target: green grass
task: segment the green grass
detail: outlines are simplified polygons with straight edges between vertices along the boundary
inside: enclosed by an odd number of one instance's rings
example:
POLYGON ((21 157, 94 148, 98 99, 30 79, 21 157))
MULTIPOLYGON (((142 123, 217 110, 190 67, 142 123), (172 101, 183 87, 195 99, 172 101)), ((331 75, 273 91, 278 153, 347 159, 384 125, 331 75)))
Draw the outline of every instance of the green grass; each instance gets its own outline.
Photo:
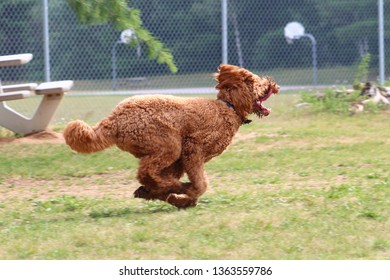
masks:
MULTIPOLYGON (((160 76, 155 76, 143 77, 143 80, 135 81, 128 78, 118 78, 116 81, 116 89, 120 91, 127 90, 152 89, 186 88, 207 87, 214 87, 215 83, 213 76, 213 72, 205 73, 183 74, 172 74, 160 76)), ((251 69, 256 73, 262 75, 268 75, 273 77, 282 85, 311 85, 313 81, 313 67, 306 68, 288 68, 264 70, 265 69, 251 69)), ((321 85, 343 85, 352 84, 356 70, 356 66, 336 66, 317 69, 319 79, 318 82, 321 85)), ((106 80, 76 80, 72 92, 112 91, 112 79, 106 80)), ((375 75, 371 78, 375 80, 375 75)))
MULTIPOLYGON (((275 78, 280 85, 312 85, 313 81, 313 67, 307 68, 289 68, 273 69, 264 73, 265 74, 275 78)), ((355 72, 355 66, 334 66, 336 67, 317 68, 318 84, 323 85, 345 85, 352 84, 353 79, 355 72)), ((255 73, 263 74, 261 70, 255 73)))
MULTIPOLYGON (((120 78, 116 80, 116 90, 125 90, 152 89, 181 88, 204 87, 215 87, 215 82, 213 78, 213 73, 209 73, 181 74, 173 74, 158 76, 141 77, 145 79, 138 81, 133 81, 127 78, 120 78)), ((100 91, 112 91, 112 80, 101 80, 80 80, 75 82, 74 89, 75 91, 86 92, 91 92, 91 88, 100 91)))
MULTIPOLYGON (((52 123, 53 127, 63 127, 68 121, 76 119, 83 119, 84 121, 94 123, 107 116, 118 103, 129 96, 121 95, 88 96, 69 95, 64 98, 60 104, 53 118, 52 123)), ((7 104, 18 112, 28 117, 32 116, 41 100, 40 96, 35 96, 30 98, 26 99, 7 102, 7 104)), ((215 98, 215 96, 207 95, 203 95, 206 97, 215 98)), ((190 97, 194 95, 184 95, 190 97)))
POLYGON ((132 193, 139 184, 135 181, 137 159, 115 148, 91 155, 77 155, 61 143, 25 143, 18 141, 0 145, 0 259, 386 259, 390 259, 390 187, 389 166, 390 133, 387 120, 388 110, 350 116, 308 111, 307 108, 296 109, 293 105, 299 96, 282 94, 267 102, 273 110, 271 115, 242 127, 227 151, 206 165, 210 186, 197 207, 180 211, 165 203, 156 201, 148 202, 132 198, 132 193))
MULTIPOLYGON (((116 104, 126 96, 120 95, 92 96, 85 96, 85 94, 102 93, 109 94, 112 90, 112 80, 75 80, 74 85, 69 95, 67 95, 61 103, 53 119, 52 124, 63 126, 67 122, 72 119, 82 119, 91 122, 98 122, 102 117, 107 115, 116 104)), ((208 73, 181 74, 174 74, 162 76, 151 76, 139 82, 126 82, 126 78, 117 80, 117 91, 124 91, 152 89, 187 88, 208 87, 212 88, 216 85, 213 76, 213 72, 208 73)), ((307 68, 292 69, 252 70, 256 73, 263 75, 267 75, 275 78, 280 85, 312 85, 313 68, 309 67, 307 68)), ((351 84, 355 71, 355 67, 339 66, 318 69, 319 85, 346 85, 351 84)), ((18 112, 29 117, 33 115, 41 98, 37 95, 27 99, 7 102, 7 104, 18 112)))

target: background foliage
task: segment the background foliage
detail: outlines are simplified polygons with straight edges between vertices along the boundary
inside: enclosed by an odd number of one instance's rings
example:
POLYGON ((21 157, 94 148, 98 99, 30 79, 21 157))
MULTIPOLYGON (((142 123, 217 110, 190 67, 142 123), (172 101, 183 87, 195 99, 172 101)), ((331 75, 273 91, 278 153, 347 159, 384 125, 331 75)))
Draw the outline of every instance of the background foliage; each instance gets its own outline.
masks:
MULTIPOLYGON (((243 58, 243 66, 261 72, 289 68, 310 68, 312 62, 310 41, 306 39, 297 40, 291 45, 286 43, 283 33, 284 26, 291 21, 300 21, 305 27, 307 33, 313 34, 317 41, 318 53, 318 67, 324 68, 355 66, 366 52, 372 53, 372 66, 374 70, 378 60, 378 34, 377 5, 376 1, 364 0, 342 1, 302 0, 291 1, 283 0, 229 0, 228 4, 229 18, 229 63, 238 64, 239 53, 243 58)), ((144 26, 172 52, 180 74, 212 72, 221 61, 221 0, 192 0, 188 1, 170 0, 141 1, 141 0, 128 1, 129 7, 139 9, 144 26)), ((67 1, 49 0, 50 27, 51 65, 54 79, 111 79, 111 52, 114 43, 118 40, 120 32, 114 28, 125 29, 119 22, 114 22, 114 26, 107 24, 98 24, 87 26, 80 24, 68 3, 82 3, 74 0, 67 1)), ((3 43, 0 47, 0 54, 31 52, 36 56, 30 68, 3 73, 3 80, 12 79, 42 80, 43 57, 42 48, 42 1, 28 0, 3 0, 0 4, 0 38, 3 43)), ((136 56, 136 51, 123 46, 118 46, 118 76, 125 77, 160 75, 170 74, 169 68, 148 59, 144 49, 140 57, 136 56)), ((350 81, 353 71, 347 72, 338 80, 330 81, 320 76, 319 83, 342 83, 344 79, 350 81)), ((385 0, 384 14, 390 14, 390 0, 385 0)), ((390 31, 385 31, 386 43, 390 41, 390 31)), ((84 21, 94 23, 94 19, 84 17, 84 21)), ((385 30, 389 30, 389 23, 385 20, 385 30)), ((375 71, 370 76, 375 79, 375 71)), ((111 12, 115 7, 111 5, 111 12)))
POLYGON ((86 24, 104 24, 111 23, 117 31, 130 30, 132 33, 132 39, 127 43, 133 47, 137 47, 137 45, 142 43, 146 44, 148 57, 152 59, 156 59, 158 63, 166 63, 173 74, 177 69, 172 58, 172 54, 166 49, 162 43, 152 36, 150 32, 142 26, 142 21, 140 17, 140 11, 137 9, 129 8, 125 0, 113 0, 107 1, 87 0, 68 0, 69 5, 70 5, 80 21, 86 24))
MULTIPOLYGON (((63 101, 54 121, 66 122, 71 119, 81 119, 91 122, 99 121, 107 112, 97 95, 107 95, 118 94, 118 101, 128 95, 150 93, 172 94, 195 93, 214 93, 215 82, 212 75, 222 60, 221 9, 221 0, 177 0, 133 1, 115 0, 122 5, 114 6, 111 1, 100 1, 102 7, 96 7, 90 4, 96 0, 81 1, 71 0, 67 1, 49 0, 50 65, 52 80, 75 80, 70 95, 85 95, 90 98, 80 98, 78 106, 69 108, 63 101), (119 42, 121 30, 130 26, 136 28, 140 40, 132 43, 133 48, 119 42), (91 13, 80 12, 79 17, 84 24, 80 22, 69 3, 91 5, 91 13), (122 17, 127 18, 130 13, 131 23, 115 22, 122 17), (96 15, 108 14, 97 21, 96 15), (173 75, 175 69, 173 61, 179 70, 173 75)), ((359 63, 369 53, 371 58, 363 68, 368 71, 360 79, 376 82, 378 73, 378 10, 377 1, 361 0, 322 1, 318 0, 228 0, 228 63, 241 65, 261 75, 270 75, 282 86, 282 90, 294 88, 313 87, 312 44, 308 38, 301 38, 288 45, 284 37, 284 28, 288 22, 297 21, 302 23, 306 31, 314 36, 317 43, 318 83, 322 88, 334 85, 348 87, 353 85, 359 63)), ((13 84, 19 82, 44 82, 43 13, 42 1, 28 0, 3 0, 0 4, 0 55, 30 52, 35 58, 25 66, 0 68, 0 77, 3 84, 13 84)), ((19 112, 32 115, 37 99, 29 98, 12 104, 19 112)), ((390 46, 390 24, 387 19, 390 12, 390 0, 384 0, 385 30, 385 46, 390 46)), ((385 63, 389 65, 390 56, 388 54, 385 63)))

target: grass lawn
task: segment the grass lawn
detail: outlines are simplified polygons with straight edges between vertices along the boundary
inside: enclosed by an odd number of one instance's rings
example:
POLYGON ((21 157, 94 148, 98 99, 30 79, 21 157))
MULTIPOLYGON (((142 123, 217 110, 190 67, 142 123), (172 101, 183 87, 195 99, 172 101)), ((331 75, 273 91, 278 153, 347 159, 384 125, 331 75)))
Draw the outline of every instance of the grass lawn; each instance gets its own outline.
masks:
MULTIPOLYGON (((142 80, 131 80, 137 77, 117 78, 116 82, 116 90, 152 89, 167 88, 181 88, 212 87, 216 86, 213 77, 213 72, 205 72, 207 73, 179 74, 172 74, 160 76, 156 76, 138 77, 142 80)), ((312 85, 313 70, 312 66, 307 68, 286 68, 263 70, 265 69, 249 69, 253 72, 262 76, 267 75, 274 77, 280 85, 312 85)), ((352 83, 356 70, 357 64, 350 66, 342 66, 324 67, 317 69, 318 75, 318 81, 319 85, 347 85, 352 83)), ((88 92, 99 91, 111 91, 113 82, 110 78, 109 80, 76 80, 72 92, 84 91, 88 92)), ((370 69, 371 76, 370 79, 375 80, 376 78, 375 69, 370 69)))
MULTIPOLYGON (((390 145, 389 112, 365 113, 351 116, 309 112, 307 108, 293 108, 298 95, 279 94, 266 103, 274 109, 270 116, 255 121, 242 127, 227 151, 206 165, 210 186, 196 208, 180 210, 160 201, 146 202, 132 197, 132 192, 139 186, 135 179, 137 163, 135 158, 113 147, 97 154, 87 155, 74 154, 62 141, 27 141, 20 139, 0 141, 0 259, 275 259, 390 259, 390 145)), ((98 101, 110 108, 117 100, 105 100, 98 101)), ((61 130, 61 123, 55 129, 61 130)))

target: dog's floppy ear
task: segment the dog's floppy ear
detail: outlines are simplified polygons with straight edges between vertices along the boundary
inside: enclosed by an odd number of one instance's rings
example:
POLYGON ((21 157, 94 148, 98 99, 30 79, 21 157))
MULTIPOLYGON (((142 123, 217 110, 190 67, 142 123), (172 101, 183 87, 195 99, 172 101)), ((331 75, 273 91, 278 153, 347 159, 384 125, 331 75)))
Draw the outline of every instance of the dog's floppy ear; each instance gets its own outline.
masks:
POLYGON ((244 83, 249 86, 252 86, 254 81, 254 74, 247 70, 234 65, 225 64, 221 64, 218 68, 218 73, 214 74, 215 79, 218 83, 216 88, 220 90, 221 89, 235 87, 240 87, 244 85, 244 83))
POLYGON ((218 73, 215 74, 215 79, 218 83, 216 87, 219 91, 218 96, 217 94, 218 99, 222 99, 231 103, 234 107, 236 111, 240 116, 245 117, 252 113, 253 97, 251 93, 253 89, 253 85, 254 79, 252 73, 245 69, 237 66, 226 64, 222 64, 218 69, 218 73))
POLYGON ((241 75, 240 71, 241 69, 237 66, 226 64, 221 64, 218 68, 218 73, 215 74, 215 79, 218 83, 219 84, 215 87, 218 89, 228 88, 234 86, 236 86, 240 84, 244 81, 242 76, 241 75))

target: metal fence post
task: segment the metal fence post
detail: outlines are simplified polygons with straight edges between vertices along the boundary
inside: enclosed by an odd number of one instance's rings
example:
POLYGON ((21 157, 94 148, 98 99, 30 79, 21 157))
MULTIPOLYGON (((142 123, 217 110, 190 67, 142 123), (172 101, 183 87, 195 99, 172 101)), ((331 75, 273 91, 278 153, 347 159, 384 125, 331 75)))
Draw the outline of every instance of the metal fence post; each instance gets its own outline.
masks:
POLYGON ((384 61, 385 57, 384 50, 384 29, 383 8, 383 0, 378 0, 378 18, 379 26, 378 30, 379 36, 379 82, 382 86, 383 85, 385 80, 385 70, 384 61))
POLYGON ((221 0, 221 7, 222 13, 221 11, 222 17, 222 63, 227 64, 228 62, 228 36, 227 17, 227 0, 221 0))
POLYGON ((49 17, 48 4, 48 0, 43 0, 43 33, 44 39, 43 37, 44 47, 44 64, 45 80, 46 82, 50 82, 51 78, 50 77, 50 65, 49 44, 49 17))

